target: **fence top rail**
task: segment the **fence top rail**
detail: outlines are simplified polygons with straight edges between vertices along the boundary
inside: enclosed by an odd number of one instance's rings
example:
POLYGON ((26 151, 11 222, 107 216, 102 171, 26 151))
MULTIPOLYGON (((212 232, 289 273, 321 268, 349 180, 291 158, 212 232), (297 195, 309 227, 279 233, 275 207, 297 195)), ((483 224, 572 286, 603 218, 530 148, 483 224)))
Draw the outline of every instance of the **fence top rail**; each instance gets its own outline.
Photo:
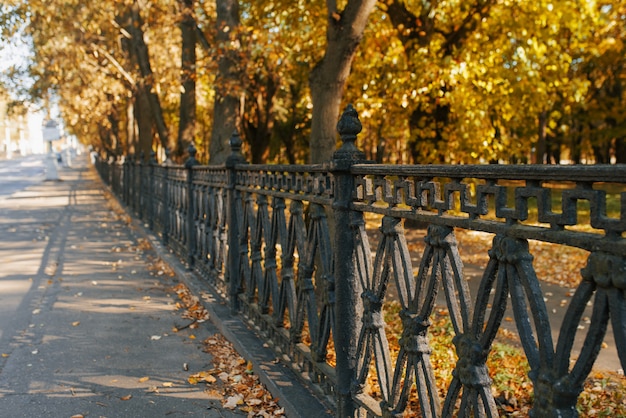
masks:
POLYGON ((368 164, 357 164, 352 167, 352 173, 359 175, 393 175, 427 177, 467 178, 515 180, 554 181, 626 183, 626 164, 608 165, 575 165, 563 166, 527 165, 410 165, 368 164))
POLYGON ((215 165, 197 165, 190 167, 195 171, 213 171, 217 172, 222 171, 227 169, 226 165, 224 164, 219 164, 215 165))
MULTIPOLYGON (((626 164, 600 165, 485 165, 481 164, 471 165, 404 165, 382 164, 354 164, 351 169, 352 173, 358 175, 390 175, 428 177, 469 178, 504 180, 557 181, 626 183, 626 164)), ((237 164, 235 168, 237 171, 313 173, 318 172, 329 172, 329 164, 237 164)), ((219 171, 227 168, 223 163, 218 165, 199 165, 193 166, 193 171, 219 171)), ((173 170, 181 170, 185 169, 184 165, 162 165, 156 166, 173 170)))
POLYGON ((293 165, 289 164, 239 164, 234 168, 238 171, 268 172, 312 173, 328 172, 328 164, 297 164, 293 165))

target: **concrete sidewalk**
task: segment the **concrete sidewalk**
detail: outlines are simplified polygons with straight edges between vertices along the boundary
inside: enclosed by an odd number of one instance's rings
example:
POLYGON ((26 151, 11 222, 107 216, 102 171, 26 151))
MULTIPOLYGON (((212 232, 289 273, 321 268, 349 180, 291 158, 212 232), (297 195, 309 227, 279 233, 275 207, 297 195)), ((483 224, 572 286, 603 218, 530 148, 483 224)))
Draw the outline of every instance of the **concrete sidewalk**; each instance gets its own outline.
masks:
POLYGON ((241 412, 222 409, 219 401, 211 401, 203 385, 190 385, 187 380, 192 373, 212 369, 211 356, 201 350, 201 341, 219 330, 208 321, 198 329, 173 332, 173 327, 188 323, 176 308, 177 296, 172 290, 178 279, 159 272, 152 263, 156 255, 150 246, 142 245, 141 232, 128 225, 127 218, 114 210, 94 172, 84 162, 72 168, 59 169, 59 181, 44 181, 0 201, 0 417, 163 417, 167 416, 212 417, 246 416, 241 412))

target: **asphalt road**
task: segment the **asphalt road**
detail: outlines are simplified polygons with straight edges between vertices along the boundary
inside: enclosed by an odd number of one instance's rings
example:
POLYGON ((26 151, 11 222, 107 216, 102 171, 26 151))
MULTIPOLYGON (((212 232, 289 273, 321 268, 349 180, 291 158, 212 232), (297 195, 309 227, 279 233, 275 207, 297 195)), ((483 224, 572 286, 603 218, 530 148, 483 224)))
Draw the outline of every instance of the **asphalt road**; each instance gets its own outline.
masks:
POLYGON ((49 158, 45 155, 31 155, 29 156, 10 159, 0 159, 0 199, 5 198, 13 194, 45 179, 47 158, 49 158))
MULTIPOLYGON (((0 351, 6 352, 7 337, 13 335, 16 330, 23 328, 22 319, 27 317, 25 310, 28 303, 24 303, 33 284, 33 278, 37 273, 39 262, 44 254, 46 246, 47 233, 51 219, 29 219, 26 225, 18 224, 2 210, 0 215, 0 256, 3 272, 3 279, 0 283, 0 351)), ((8 199, 31 186, 45 180, 46 168, 46 155, 32 155, 31 156, 0 160, 0 201, 7 203, 8 199)))
POLYGON ((199 342, 218 331, 208 324, 192 331, 188 329, 175 333, 171 330, 182 323, 181 313, 175 309, 174 279, 166 275, 158 276, 148 268, 155 255, 138 249, 138 238, 122 217, 115 214, 94 174, 83 164, 74 168, 60 167, 57 180, 47 180, 45 155, 0 162, 0 342, 0 417, 58 417, 83 416, 150 418, 165 416, 187 416, 212 418, 242 416, 244 414, 221 410, 221 402, 210 399, 201 385, 192 385, 187 382, 189 374, 210 368, 210 356, 200 350, 199 342))

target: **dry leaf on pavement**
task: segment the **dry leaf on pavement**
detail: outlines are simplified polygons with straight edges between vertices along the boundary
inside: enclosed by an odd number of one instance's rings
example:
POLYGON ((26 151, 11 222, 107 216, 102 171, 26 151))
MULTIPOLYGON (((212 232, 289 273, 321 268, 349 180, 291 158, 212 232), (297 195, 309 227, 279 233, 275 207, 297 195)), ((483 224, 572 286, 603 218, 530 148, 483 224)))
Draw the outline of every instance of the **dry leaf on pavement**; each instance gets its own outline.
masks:
POLYGON ((224 408, 229 409, 234 409, 238 406, 243 404, 243 398, 241 395, 237 394, 227 398, 226 402, 223 405, 224 408))

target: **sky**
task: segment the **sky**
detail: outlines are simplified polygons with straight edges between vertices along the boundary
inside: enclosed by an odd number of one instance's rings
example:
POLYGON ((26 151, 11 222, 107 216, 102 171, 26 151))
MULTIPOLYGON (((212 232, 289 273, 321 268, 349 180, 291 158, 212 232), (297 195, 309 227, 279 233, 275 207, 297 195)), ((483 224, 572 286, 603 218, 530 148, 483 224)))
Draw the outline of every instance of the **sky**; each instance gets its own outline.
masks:
MULTIPOLYGON (((32 81, 27 77, 21 78, 19 81, 14 79, 10 80, 6 78, 6 72, 13 66, 18 66, 25 70, 30 54, 28 43, 23 38, 18 36, 10 40, 0 39, 0 82, 9 84, 9 86, 18 85, 26 90, 32 81)), ((27 138, 30 143, 30 151, 37 153, 44 152, 45 148, 43 143, 42 126, 44 121, 45 113, 39 109, 34 109, 28 112, 28 134, 27 138)), ((15 98, 15 92, 9 91, 10 95, 15 98)))
MULTIPOLYGON (((0 72, 2 75, 2 81, 14 82, 17 80, 4 80, 5 76, 4 73, 9 70, 13 66, 17 66, 25 69, 30 53, 28 44, 22 36, 17 36, 8 40, 4 39, 0 40, 0 72)), ((27 77, 20 80, 22 87, 27 87, 27 84, 31 82, 27 77)))

